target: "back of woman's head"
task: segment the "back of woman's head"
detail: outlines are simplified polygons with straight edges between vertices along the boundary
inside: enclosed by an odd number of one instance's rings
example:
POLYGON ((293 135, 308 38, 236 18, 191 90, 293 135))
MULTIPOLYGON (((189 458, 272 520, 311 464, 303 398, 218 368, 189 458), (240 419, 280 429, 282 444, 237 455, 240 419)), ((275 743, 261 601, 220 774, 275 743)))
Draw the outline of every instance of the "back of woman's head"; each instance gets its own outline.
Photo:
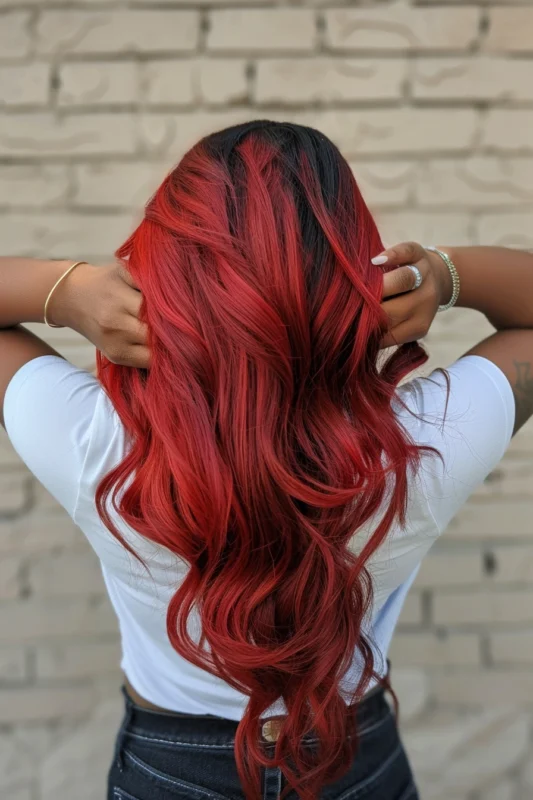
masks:
POLYGON ((100 358, 100 376, 131 438, 131 448, 121 464, 101 482, 97 499, 101 516, 119 539, 105 505, 112 494, 123 519, 138 532, 170 549, 191 566, 169 605, 167 624, 171 644, 183 657, 219 676, 250 698, 234 744, 237 764, 248 798, 259 798, 259 766, 276 764, 304 800, 317 797, 321 786, 343 774, 352 759, 357 737, 340 683, 356 653, 362 668, 351 700, 361 698, 375 672, 372 650, 363 633, 373 594, 366 563, 406 507, 408 469, 416 463, 418 451, 396 420, 391 405, 399 379, 425 360, 417 344, 403 346, 379 366, 379 350, 385 324, 380 306, 383 273, 369 259, 381 250, 380 237, 347 163, 327 137, 307 127, 258 121, 221 131, 199 142, 164 181, 147 206, 143 222, 118 252, 143 295, 143 316, 150 329, 151 367, 147 372, 113 365, 100 358), (261 746, 259 718, 281 697, 287 709, 272 761, 261 746), (192 611, 199 614, 204 639, 191 640, 186 621, 192 611), (357 530, 376 517, 375 529, 363 548, 357 546, 357 530), (301 737, 311 730, 319 745, 300 746, 301 737))

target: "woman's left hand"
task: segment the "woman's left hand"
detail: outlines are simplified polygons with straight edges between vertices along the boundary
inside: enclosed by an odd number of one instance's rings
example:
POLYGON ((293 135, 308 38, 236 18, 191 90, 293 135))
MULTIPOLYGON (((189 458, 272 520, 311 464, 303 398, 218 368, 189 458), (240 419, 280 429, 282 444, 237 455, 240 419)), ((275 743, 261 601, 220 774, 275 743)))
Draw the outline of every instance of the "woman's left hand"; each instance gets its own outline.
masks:
POLYGON ((418 340, 426 336, 436 315, 439 305, 445 302, 446 293, 452 294, 448 286, 450 278, 446 266, 440 257, 417 243, 409 242, 399 244, 386 250, 372 261, 376 264, 398 267, 384 274, 382 307, 389 319, 389 329, 382 342, 384 348, 418 340), (415 266, 419 270, 423 283, 415 290, 416 275, 409 265, 415 266))

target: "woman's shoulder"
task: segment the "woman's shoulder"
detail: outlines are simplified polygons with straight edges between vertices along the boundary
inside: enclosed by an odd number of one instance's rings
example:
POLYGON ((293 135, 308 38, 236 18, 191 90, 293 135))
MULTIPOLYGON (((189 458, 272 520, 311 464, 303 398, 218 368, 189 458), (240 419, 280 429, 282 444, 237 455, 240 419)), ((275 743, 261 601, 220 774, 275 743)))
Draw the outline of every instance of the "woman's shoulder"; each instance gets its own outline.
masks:
POLYGON ((4 408, 6 430, 13 446, 28 468, 69 513, 74 518, 80 487, 90 476, 103 475, 107 465, 124 450, 124 433, 113 408, 96 376, 89 371, 77 367, 60 356, 45 355, 28 362, 14 375, 7 389, 4 408))
POLYGON ((420 465, 418 473, 422 495, 428 506, 441 533, 479 484, 481 484, 502 458, 509 444, 513 433, 515 406, 511 387, 505 375, 494 363, 480 356, 469 355, 461 358, 446 369, 438 369, 423 377, 417 377, 399 388, 396 407, 398 418, 414 442, 422 448, 420 465))

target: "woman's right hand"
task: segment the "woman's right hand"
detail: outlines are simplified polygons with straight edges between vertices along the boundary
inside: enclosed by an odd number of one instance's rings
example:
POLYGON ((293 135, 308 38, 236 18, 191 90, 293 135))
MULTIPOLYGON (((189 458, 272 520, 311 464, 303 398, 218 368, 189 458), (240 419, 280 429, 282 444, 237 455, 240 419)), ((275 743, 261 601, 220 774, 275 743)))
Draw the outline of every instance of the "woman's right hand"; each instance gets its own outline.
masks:
POLYGON ((150 358, 147 326, 139 320, 142 297, 125 268, 119 264, 97 267, 87 264, 80 264, 58 287, 51 301, 51 315, 54 322, 74 329, 90 341, 111 363, 138 368, 148 368, 150 358))
POLYGON ((422 339, 428 332, 440 305, 447 302, 452 292, 451 278, 448 269, 439 255, 427 250, 420 244, 413 242, 406 242, 387 249, 373 259, 373 264, 398 267, 384 274, 382 307, 389 319, 389 329, 382 342, 384 348, 422 339), (422 277, 422 283, 418 289, 414 289, 416 277, 409 265, 416 266, 422 277))

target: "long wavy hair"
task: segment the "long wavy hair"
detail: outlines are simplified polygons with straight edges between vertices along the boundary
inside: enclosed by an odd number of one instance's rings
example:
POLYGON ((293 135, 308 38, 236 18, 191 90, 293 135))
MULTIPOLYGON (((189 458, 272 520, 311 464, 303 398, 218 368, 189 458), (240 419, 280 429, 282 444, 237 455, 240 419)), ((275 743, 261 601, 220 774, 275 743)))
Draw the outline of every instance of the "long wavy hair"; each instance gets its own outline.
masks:
POLYGON ((418 343, 401 345, 381 364, 380 342, 387 324, 380 306, 384 270, 370 263, 383 245, 347 162, 323 133, 298 125, 256 121, 209 135, 189 151, 148 202, 141 224, 117 252, 143 294, 142 316, 149 326, 152 361, 148 371, 117 366, 99 356, 99 377, 129 435, 132 445, 122 462, 101 481, 96 498, 100 516, 114 535, 127 546, 110 518, 108 500, 134 530, 173 551, 190 566, 168 606, 167 626, 170 643, 181 656, 227 682, 249 698, 235 737, 236 764, 247 798, 260 798, 260 766, 280 766, 290 788, 305 800, 317 798, 321 787, 347 772, 357 747, 356 721, 340 684, 355 656, 362 670, 348 700, 360 700, 376 672, 372 648, 363 630, 372 604, 372 580, 366 565, 395 521, 405 519, 409 471, 416 467, 421 452, 395 418, 393 403, 398 382, 427 358, 418 343), (273 755, 260 743, 260 719, 280 697, 286 708, 273 755), (198 642, 190 637, 186 623, 193 609, 200 616, 202 635, 198 642), (357 529, 377 518, 372 535, 358 548, 357 529), (305 745, 301 739, 312 732, 316 745, 305 745))

